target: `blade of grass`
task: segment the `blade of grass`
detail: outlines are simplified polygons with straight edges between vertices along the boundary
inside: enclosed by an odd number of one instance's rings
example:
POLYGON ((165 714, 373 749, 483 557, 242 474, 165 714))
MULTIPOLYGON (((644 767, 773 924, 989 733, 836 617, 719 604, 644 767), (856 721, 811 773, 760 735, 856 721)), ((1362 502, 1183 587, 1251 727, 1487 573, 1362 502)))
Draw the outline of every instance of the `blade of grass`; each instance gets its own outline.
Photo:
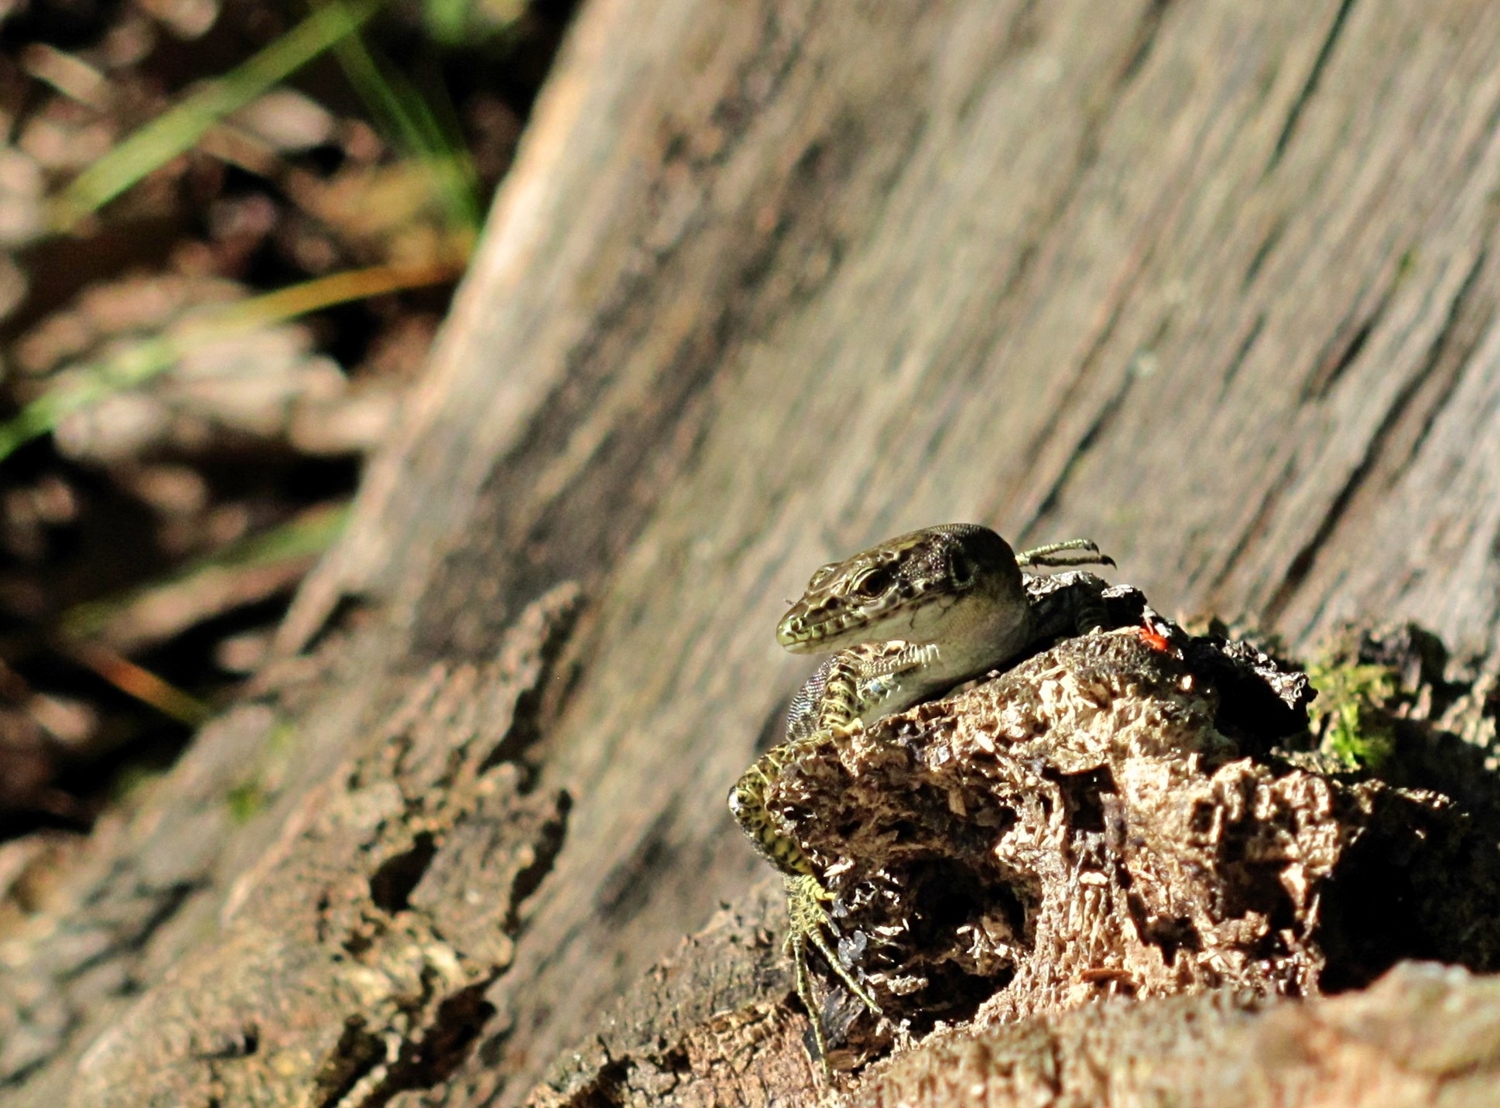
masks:
POLYGON ((463 266, 454 261, 421 266, 378 266, 332 274, 241 301, 204 320, 201 326, 212 331, 211 338, 282 321, 338 304, 397 291, 454 281, 463 274, 463 266))
POLYGON ((107 647, 92 645, 80 646, 69 651, 70 656, 96 673, 118 689, 186 725, 197 727, 212 714, 208 705, 107 647))
POLYGON ((148 338, 104 361, 79 367, 70 384, 49 391, 26 405, 14 418, 0 425, 0 462, 28 441, 52 430, 62 418, 118 391, 135 386, 173 367, 187 352, 213 341, 280 322, 334 305, 395 291, 444 283, 461 277, 462 267, 456 264, 440 264, 415 267, 380 266, 334 274, 239 302, 181 323, 176 333, 148 338))
POLYGON ((324 51, 351 35, 382 6, 384 0, 356 0, 321 8, 225 76, 209 82, 155 120, 138 130, 76 177, 57 199, 53 214, 54 229, 64 232, 163 164, 191 148, 208 128, 259 97, 262 93, 324 51))
POLYGON ((171 638, 185 627, 222 614, 230 608, 257 599, 255 590, 295 580, 340 535, 349 514, 346 502, 313 507, 271 529, 246 537, 143 586, 117 595, 77 604, 62 614, 57 628, 63 642, 74 646, 95 645, 129 653, 171 638), (235 588, 235 583, 258 573, 263 580, 249 582, 253 589, 235 588), (161 614, 168 608, 173 609, 167 618, 161 614))
MULTIPOLYGON (((431 175, 451 226, 476 236, 482 216, 478 198, 478 182, 471 157, 459 137, 443 127, 425 98, 390 66, 382 66, 358 34, 343 38, 333 47, 349 81, 384 130, 403 153, 420 161, 431 175)), ((344 0, 331 0, 323 10, 344 5, 344 0)))
POLYGON ((23 444, 51 430, 67 415, 95 403, 104 397, 144 381, 174 364, 180 354, 177 344, 166 338, 157 337, 143 341, 109 360, 88 367, 71 380, 67 387, 54 388, 26 405, 15 417, 0 426, 0 462, 23 444))

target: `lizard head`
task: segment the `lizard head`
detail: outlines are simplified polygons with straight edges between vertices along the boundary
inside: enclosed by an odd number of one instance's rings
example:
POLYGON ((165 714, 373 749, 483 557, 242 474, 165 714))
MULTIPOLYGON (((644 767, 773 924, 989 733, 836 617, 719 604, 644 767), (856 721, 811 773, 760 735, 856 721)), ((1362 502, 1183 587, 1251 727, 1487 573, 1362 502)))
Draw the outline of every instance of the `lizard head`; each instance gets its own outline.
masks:
POLYGON ((950 524, 923 529, 891 539, 847 559, 821 567, 813 575, 802 598, 784 615, 777 628, 777 642, 794 653, 821 653, 860 643, 894 640, 922 643, 991 633, 998 622, 1021 629, 1029 618, 1029 605, 1012 547, 991 529, 973 524, 950 524))

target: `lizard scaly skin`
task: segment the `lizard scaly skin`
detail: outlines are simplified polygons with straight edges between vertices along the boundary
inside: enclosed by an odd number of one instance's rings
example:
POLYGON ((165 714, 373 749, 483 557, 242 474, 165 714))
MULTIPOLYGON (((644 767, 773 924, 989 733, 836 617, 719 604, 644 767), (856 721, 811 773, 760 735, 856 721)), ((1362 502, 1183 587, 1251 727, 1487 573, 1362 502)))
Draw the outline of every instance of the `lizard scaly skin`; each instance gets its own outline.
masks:
POLYGON ((814 946, 845 985, 878 1017, 881 1008, 832 950, 823 934, 833 928, 823 904, 831 898, 810 860, 768 809, 765 794, 786 764, 813 747, 853 733, 877 719, 904 710, 1013 659, 1038 641, 1100 625, 1096 611, 1052 598, 1034 600, 1025 588, 1021 567, 1113 563, 1090 542, 1078 539, 1016 554, 991 529, 971 524, 948 524, 901 535, 814 573, 802 598, 781 618, 777 640, 792 653, 833 652, 795 696, 787 717, 787 740, 760 757, 729 792, 729 807, 757 850, 785 876, 791 923, 786 949, 793 956, 797 991, 807 1011, 826 1073, 826 1045, 821 1016, 810 988, 806 948, 814 946))

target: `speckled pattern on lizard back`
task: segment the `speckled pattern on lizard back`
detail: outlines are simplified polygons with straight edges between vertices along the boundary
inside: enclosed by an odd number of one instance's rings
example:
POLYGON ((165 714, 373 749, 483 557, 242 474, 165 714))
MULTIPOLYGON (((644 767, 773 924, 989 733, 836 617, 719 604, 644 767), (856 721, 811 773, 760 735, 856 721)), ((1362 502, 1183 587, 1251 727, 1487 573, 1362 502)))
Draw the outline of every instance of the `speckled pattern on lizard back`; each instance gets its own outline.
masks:
POLYGON ((793 701, 787 717, 787 740, 760 757, 729 792, 729 807, 757 850, 785 875, 791 924, 786 947, 793 958, 797 991, 807 1011, 825 1071, 827 1047, 820 1012, 810 987, 806 947, 815 946, 846 987, 878 1016, 880 1006, 833 951, 823 933, 834 929, 823 904, 831 898, 810 860, 769 810, 765 795, 784 765, 813 746, 854 733, 868 723, 943 693, 966 680, 1016 660, 1040 642, 1099 626, 1098 588, 1067 588, 1068 584, 1103 582, 1084 572, 1050 578, 1028 578, 1020 568, 1112 564, 1091 541, 1073 540, 1016 554, 993 530, 974 524, 948 524, 901 535, 814 573, 802 598, 784 616, 777 629, 778 642, 794 653, 835 652, 806 682, 793 701))

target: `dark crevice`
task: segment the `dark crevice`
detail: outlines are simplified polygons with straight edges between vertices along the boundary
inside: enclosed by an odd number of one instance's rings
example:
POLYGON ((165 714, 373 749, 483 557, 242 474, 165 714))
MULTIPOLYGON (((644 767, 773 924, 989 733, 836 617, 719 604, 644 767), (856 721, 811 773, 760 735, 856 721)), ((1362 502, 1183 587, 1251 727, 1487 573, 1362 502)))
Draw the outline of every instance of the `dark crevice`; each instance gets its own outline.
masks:
POLYGON ((659 1068, 676 1076, 685 1076, 692 1073, 692 1058, 685 1047, 678 1045, 663 1053, 657 1061, 659 1068))
POLYGON ((1371 310, 1355 323, 1350 315, 1341 320, 1316 360, 1312 372, 1304 383, 1301 392, 1302 403, 1318 400, 1328 395, 1347 370, 1359 357, 1375 328, 1384 317, 1396 292, 1411 268, 1409 253, 1398 261, 1394 273, 1371 310))
POLYGON ((671 835, 678 816, 678 801, 672 800, 656 817, 634 850, 603 879, 595 899, 596 910, 602 920, 613 926, 622 926, 631 920, 650 902, 652 883, 670 868, 679 851, 671 835))
POLYGON ((1151 0, 1138 22, 1127 60, 1121 69, 1117 84, 1121 88, 1133 81, 1143 67, 1154 48, 1165 13, 1173 0, 1151 0))
MULTIPOLYGON (((1244 555, 1248 553, 1271 517, 1282 496, 1294 481, 1296 466, 1294 456, 1286 460, 1281 470, 1263 493, 1260 503, 1250 521, 1233 544, 1229 548, 1229 554, 1215 575, 1209 586, 1210 591, 1219 589, 1228 579, 1244 555)), ((1187 585, 1196 583, 1190 578, 1187 585)))
POLYGON ((1246 919, 1253 915, 1265 917, 1269 931, 1254 944, 1255 956, 1266 958, 1282 956, 1288 951, 1282 933, 1294 931, 1298 926, 1299 912, 1281 878, 1283 866, 1278 864, 1249 861, 1242 844, 1231 831, 1225 842, 1226 856, 1236 859, 1225 866, 1222 896, 1222 910, 1227 919, 1246 919))
POLYGON ((1406 868, 1386 855, 1390 845, 1372 834, 1354 845, 1338 873, 1323 889, 1318 940, 1326 955, 1326 964, 1318 979, 1324 993, 1337 993, 1367 986, 1400 959, 1436 959, 1437 951, 1421 924, 1419 901, 1406 868))
POLYGON ((385 1047, 380 1037, 369 1030, 362 1017, 353 1016, 346 1018, 344 1029, 337 1044, 324 1062, 319 1073, 313 1079, 312 1102, 320 1108, 334 1108, 385 1057, 385 1047))
MULTIPOLYGON (((1104 104, 1092 107, 1082 127, 1072 165, 1060 177, 1065 183, 1058 197, 1017 252, 1017 260, 996 298, 997 305, 1011 298, 1040 254, 1040 244, 1054 231, 1077 195, 1098 156, 1101 137, 1121 101, 1120 88, 1135 77, 1152 50, 1170 0, 1153 0, 1143 15, 1122 62, 1117 86, 1104 104)), ((1125 292, 1116 298, 1105 321, 1079 363, 1077 371, 1057 402, 1049 406, 1048 416, 1020 452, 1021 456, 1033 459, 1041 457, 1076 396, 1082 394, 1092 382, 1093 370, 1115 331, 1129 301, 1133 280, 1120 283, 1125 292)), ((1056 497, 1067 476, 1066 470, 1017 534, 1021 538, 1055 506, 1056 497)), ((1148 247, 1133 264, 1137 274, 1148 264, 1152 252, 1148 247)), ((1103 426, 1098 418, 1086 434, 1091 443, 1103 426)), ((993 505, 989 515, 1002 516, 1009 514, 1002 505, 993 505)), ((1108 417, 1124 392, 1101 414, 1108 417)), ((1031 482, 1022 479, 1014 487, 1023 489, 1031 482)), ((988 371, 983 364, 976 366, 976 374, 988 371)), ((1069 469, 1081 450, 1075 447, 1069 469)))
POLYGON ((1069 774, 1064 774, 1047 771, 1043 776, 1057 784, 1066 806, 1070 826, 1074 833, 1102 833, 1106 831, 1106 797, 1119 793, 1113 774, 1107 765, 1095 770, 1069 774))
POLYGON ((1266 625, 1273 625, 1307 576, 1318 554, 1341 520, 1355 493, 1369 474, 1380 448, 1381 433, 1376 432, 1363 459, 1350 475, 1328 509, 1314 533, 1290 562, 1280 584, 1262 609, 1262 619, 1266 625))
MULTIPOLYGON (((1036 510, 1017 533, 1017 539, 1025 543, 1037 524, 1055 510, 1060 500, 1062 492, 1071 479, 1078 465, 1112 423, 1122 408, 1127 395, 1135 380, 1135 374, 1127 371, 1114 393, 1100 406, 1089 426, 1079 438, 1062 469, 1040 501, 1036 510)), ((1059 405, 1054 411, 1062 411, 1066 405, 1059 405)))
POLYGON ((1192 920, 1186 917, 1168 917, 1152 916, 1140 896, 1132 892, 1126 896, 1126 907, 1141 938, 1159 949, 1166 965, 1174 965, 1177 951, 1184 950, 1190 953, 1199 953, 1202 949, 1202 938, 1192 920))
POLYGON ((1260 272, 1269 256, 1282 237, 1286 229, 1287 220, 1283 217, 1278 218, 1259 244, 1248 265, 1241 284, 1241 292, 1248 289, 1260 272))
POLYGON ((1326 394, 1361 353, 1374 327, 1383 313, 1387 302, 1383 299, 1374 312, 1360 323, 1346 341, 1338 342, 1335 347, 1336 353, 1331 352, 1329 357, 1321 361, 1312 378, 1304 387, 1303 400, 1320 398, 1326 394))
POLYGON ((1008 987, 1015 978, 1014 968, 1010 968, 992 977, 978 977, 960 972, 949 965, 928 968, 926 987, 913 995, 914 1004, 904 1019, 918 1037, 931 1032, 939 1022, 959 1023, 972 1019, 982 1004, 1008 987))
POLYGON ((435 840, 431 833, 421 832, 414 837, 413 845, 407 850, 388 859, 379 866, 369 880, 370 896, 376 906, 390 915, 409 908, 409 897, 427 870, 436 852, 435 840))
POLYGON ((1240 343, 1230 361, 1225 368, 1221 379, 1220 394, 1221 400, 1228 391, 1243 365, 1263 332, 1266 321, 1266 312, 1260 312, 1256 317, 1249 330, 1240 343))
POLYGON ((505 926, 507 933, 514 934, 520 930, 519 912, 525 900, 533 894, 552 870, 566 840, 568 816, 571 809, 571 794, 560 790, 557 800, 557 816, 543 823, 534 837, 531 846, 534 858, 531 864, 519 870, 513 880, 509 899, 511 906, 505 926))
MULTIPOLYGON (((937 859, 925 863, 912 874, 911 944, 918 951, 941 951, 959 948, 962 928, 978 926, 983 920, 1001 919, 1019 942, 1027 933, 1029 915, 1025 901, 1012 886, 995 880, 993 875, 981 874, 952 859, 937 859)), ((915 1017, 914 1025, 929 1029, 937 1019, 958 1020, 969 1019, 980 1004, 1013 979, 1014 967, 1008 966, 997 976, 979 976, 964 971, 956 961, 934 957, 925 962, 921 970, 928 983, 915 998, 903 998, 903 1009, 915 1017)))
POLYGON ((555 682, 559 659, 568 645, 574 627, 584 607, 583 603, 573 603, 558 613, 538 651, 539 664, 535 680, 518 694, 511 716, 510 724, 493 749, 488 752, 477 769, 480 775, 505 762, 519 762, 526 751, 541 738, 545 725, 559 709, 572 690, 577 673, 564 673, 565 683, 559 688, 555 682))
POLYGON ((763 720, 755 741, 753 749, 757 757, 786 740, 788 736, 788 718, 794 696, 789 694, 781 699, 775 707, 763 720))
POLYGON ((1422 374, 1424 378, 1435 375, 1442 379, 1408 448, 1393 466, 1391 480, 1398 478, 1411 464, 1427 439, 1438 416, 1445 407, 1459 381, 1461 367, 1468 362, 1479 342, 1494 320, 1496 309, 1494 290, 1489 281, 1483 286, 1488 295, 1482 295, 1480 278, 1487 266, 1489 251, 1487 246, 1480 251, 1452 303, 1445 323, 1431 345, 1422 374))
POLYGON ((260 1035, 258 1026, 252 1022, 241 1027, 238 1034, 232 1037, 226 1036, 224 1041, 212 1049, 202 1051, 195 1055, 198 1059, 207 1061, 236 1060, 252 1056, 258 1052, 260 1035))
MULTIPOLYGON (((1119 297, 1112 305, 1108 318, 1079 363, 1079 368, 1057 402, 1049 406, 1047 417, 1021 453, 1022 457, 1035 459, 1043 455, 1047 442, 1055 436, 1066 414, 1070 411, 1075 397, 1083 393, 1092 376, 1094 366, 1113 334, 1126 306, 1127 297, 1119 297)), ((1062 481, 1067 475, 1067 469, 1054 483, 1036 509, 1018 531, 1016 537, 1023 540, 1030 531, 1054 506, 1062 481)), ((1066 468, 1070 469, 1077 456, 1076 444, 1066 468)), ((1024 480, 1016 483, 1022 488, 1031 482, 1024 480)), ((1097 434, 1097 419, 1095 425, 1089 429, 1097 434)), ((995 512, 989 514, 1002 515, 1007 513, 995 512)))
POLYGON ((627 1080, 634 1066, 626 1060, 611 1060, 600 1067, 591 1083, 569 1095, 567 1102, 568 1108, 622 1108, 633 1099, 627 1096, 627 1080))
POLYGON ((131 928, 127 934, 119 935, 95 953, 57 974, 58 982, 71 981, 98 965, 142 951, 157 931, 176 915, 196 892, 209 886, 207 881, 188 881, 161 888, 140 891, 138 896, 155 900, 156 906, 139 925, 131 928))
POLYGON ((1268 175, 1277 167, 1294 134, 1305 107, 1317 89, 1333 51, 1341 35, 1356 0, 1342 0, 1338 10, 1300 93, 1292 104, 1265 171, 1268 175))
POLYGON ((440 1002, 434 1015, 432 1024, 418 1040, 403 1042, 400 1053, 376 1088, 360 1101, 361 1108, 383 1108, 402 1091, 433 1088, 450 1076, 468 1056, 471 1048, 485 1025, 495 1013, 495 1008, 483 997, 493 978, 486 978, 457 991, 440 1002))

